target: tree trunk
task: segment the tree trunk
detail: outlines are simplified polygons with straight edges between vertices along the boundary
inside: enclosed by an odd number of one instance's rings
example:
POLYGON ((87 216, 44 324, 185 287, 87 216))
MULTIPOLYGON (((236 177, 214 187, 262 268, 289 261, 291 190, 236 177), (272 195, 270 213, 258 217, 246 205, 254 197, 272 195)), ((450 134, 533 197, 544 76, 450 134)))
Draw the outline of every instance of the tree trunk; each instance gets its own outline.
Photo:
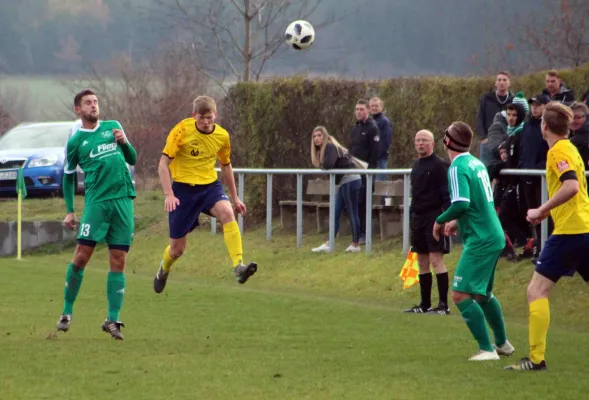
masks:
POLYGON ((250 0, 244 0, 244 15, 245 41, 243 51, 244 67, 242 81, 250 81, 251 77, 251 64, 252 60, 251 41, 251 23, 252 19, 250 15, 250 0))

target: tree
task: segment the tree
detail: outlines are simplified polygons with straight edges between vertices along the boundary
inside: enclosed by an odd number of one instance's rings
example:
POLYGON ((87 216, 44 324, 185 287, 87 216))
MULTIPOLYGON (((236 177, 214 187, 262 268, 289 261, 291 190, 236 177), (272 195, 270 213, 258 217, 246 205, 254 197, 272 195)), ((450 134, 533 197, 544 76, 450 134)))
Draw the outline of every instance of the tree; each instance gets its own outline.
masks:
POLYGON ((519 35, 520 41, 531 50, 542 55, 548 68, 567 67, 577 67, 589 61, 589 0, 543 0, 543 4, 537 8, 543 12, 544 17, 537 18, 533 15, 522 25, 522 29, 519 35))
MULTIPOLYGON (((204 73, 210 77, 222 82, 228 75, 239 81, 259 80, 269 60, 277 56, 287 49, 284 44, 284 31, 289 22, 298 19, 309 19, 317 10, 322 0, 219 0, 213 1, 175 0, 157 0, 158 4, 171 12, 163 14, 172 19, 180 41, 189 42, 188 47, 207 55, 198 67, 204 73)), ((333 16, 313 23, 316 29, 334 22, 337 19, 333 16)))

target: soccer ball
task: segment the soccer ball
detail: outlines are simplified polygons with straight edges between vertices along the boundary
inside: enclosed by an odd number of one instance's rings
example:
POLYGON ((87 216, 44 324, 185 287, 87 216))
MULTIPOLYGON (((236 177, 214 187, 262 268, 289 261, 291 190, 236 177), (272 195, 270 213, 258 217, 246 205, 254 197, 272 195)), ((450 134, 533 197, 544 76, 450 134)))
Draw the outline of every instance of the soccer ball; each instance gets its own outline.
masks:
POLYGON ((298 20, 291 23, 287 28, 285 33, 285 37, 287 44, 296 50, 301 50, 306 49, 310 47, 314 41, 315 37, 315 32, 313 26, 309 22, 302 20, 298 20))

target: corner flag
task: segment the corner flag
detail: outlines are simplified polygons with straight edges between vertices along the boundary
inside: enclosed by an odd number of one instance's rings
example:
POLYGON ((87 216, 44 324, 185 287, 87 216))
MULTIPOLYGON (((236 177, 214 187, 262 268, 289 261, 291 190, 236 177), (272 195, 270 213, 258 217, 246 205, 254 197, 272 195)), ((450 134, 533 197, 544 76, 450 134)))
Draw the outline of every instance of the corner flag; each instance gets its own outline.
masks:
POLYGON ((419 267, 417 261, 417 253, 409 250, 406 261, 399 275, 399 276, 404 282, 403 290, 409 288, 415 284, 419 282, 419 267))
POLYGON ((22 252, 22 201, 27 195, 27 191, 23 173, 22 166, 18 171, 16 185, 16 189, 18 197, 17 206, 18 207, 17 214, 17 259, 20 260, 22 252))

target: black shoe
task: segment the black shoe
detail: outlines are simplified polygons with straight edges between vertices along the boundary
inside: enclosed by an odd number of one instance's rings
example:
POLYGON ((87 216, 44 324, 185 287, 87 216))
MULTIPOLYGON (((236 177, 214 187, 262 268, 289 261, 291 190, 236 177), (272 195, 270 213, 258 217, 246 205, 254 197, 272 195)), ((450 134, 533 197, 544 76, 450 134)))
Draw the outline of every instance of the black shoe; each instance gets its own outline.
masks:
POLYGON ((121 327, 125 327, 124 323, 120 321, 111 321, 105 320, 105 321, 102 326, 102 330, 110 334, 112 338, 116 339, 117 340, 123 340, 124 338, 121 332, 121 327))
POLYGON ((521 261, 523 257, 524 256, 519 255, 514 253, 515 254, 512 254, 508 255, 506 259, 507 261, 516 263, 521 261))
POLYGON ((243 284, 252 276, 257 272, 257 263, 253 262, 247 265, 239 264, 234 268, 234 274, 238 283, 243 284))
POLYGON ((153 282, 154 291, 157 293, 161 293, 164 289, 166 285, 169 274, 169 271, 168 273, 164 271, 162 265, 160 265, 153 282))
POLYGON ((431 308, 427 310, 427 313, 429 313, 441 315, 450 315, 450 310, 446 304, 441 303, 435 308, 431 308))
POLYGON ((67 315, 63 314, 65 315, 61 315, 60 319, 59 319, 56 327, 58 331, 68 332, 66 331, 68 331, 71 324, 72 319, 72 315, 67 315))
POLYGON ((523 358, 516 364, 504 367, 504 369, 508 370, 523 371, 542 371, 547 369, 547 366, 545 360, 538 364, 533 363, 530 359, 526 357, 527 358, 523 358))
POLYGON ((422 314, 428 312, 428 310, 431 310, 431 308, 427 309, 419 305, 414 305, 414 306, 408 309, 403 310, 403 313, 411 313, 422 314))

